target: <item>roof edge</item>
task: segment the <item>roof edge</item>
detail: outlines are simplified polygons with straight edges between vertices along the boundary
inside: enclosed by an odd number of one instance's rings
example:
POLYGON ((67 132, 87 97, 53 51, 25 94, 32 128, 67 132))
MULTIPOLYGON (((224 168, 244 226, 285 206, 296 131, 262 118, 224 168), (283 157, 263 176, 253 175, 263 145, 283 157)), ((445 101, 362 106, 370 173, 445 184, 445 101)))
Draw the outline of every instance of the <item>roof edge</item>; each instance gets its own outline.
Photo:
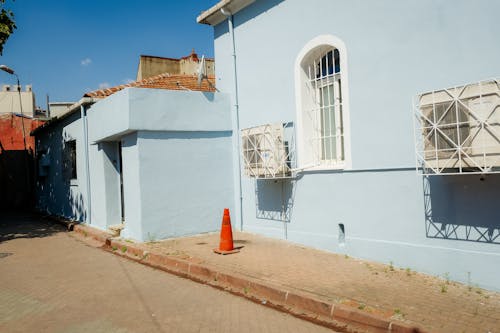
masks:
POLYGON ((254 0, 222 0, 215 5, 207 10, 202 12, 197 18, 197 22, 201 24, 205 24, 209 25, 214 26, 220 23, 226 19, 225 15, 221 13, 221 9, 223 8, 234 14, 238 12, 249 5, 256 1, 254 0))
POLYGON ((80 110, 80 107, 93 104, 102 99, 98 98, 84 97, 77 102, 72 104, 66 112, 57 117, 52 118, 44 123, 44 124, 36 128, 30 132, 30 136, 34 136, 41 131, 54 124, 59 122, 80 110))

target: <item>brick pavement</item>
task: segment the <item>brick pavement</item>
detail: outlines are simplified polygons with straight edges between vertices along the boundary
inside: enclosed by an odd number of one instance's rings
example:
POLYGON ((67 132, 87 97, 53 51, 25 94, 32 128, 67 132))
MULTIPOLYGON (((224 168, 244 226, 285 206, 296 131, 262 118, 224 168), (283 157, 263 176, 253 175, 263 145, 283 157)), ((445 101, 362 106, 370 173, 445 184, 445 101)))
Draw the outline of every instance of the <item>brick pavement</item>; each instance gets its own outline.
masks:
POLYGON ((281 332, 326 332, 326 329, 206 286, 173 276, 110 254, 88 245, 73 237, 62 228, 50 223, 41 223, 31 216, 7 215, 0 215, 0 332, 121 332, 281 332))
POLYGON ((321 251, 248 233, 234 232, 235 246, 243 246, 240 253, 224 256, 213 254, 212 249, 218 245, 219 234, 208 234, 140 244, 141 247, 173 257, 208 266, 223 272, 232 272, 277 286, 309 294, 324 301, 350 305, 367 312, 371 312, 380 316, 396 318, 421 327, 431 332, 500 332, 500 294, 407 270, 321 251))

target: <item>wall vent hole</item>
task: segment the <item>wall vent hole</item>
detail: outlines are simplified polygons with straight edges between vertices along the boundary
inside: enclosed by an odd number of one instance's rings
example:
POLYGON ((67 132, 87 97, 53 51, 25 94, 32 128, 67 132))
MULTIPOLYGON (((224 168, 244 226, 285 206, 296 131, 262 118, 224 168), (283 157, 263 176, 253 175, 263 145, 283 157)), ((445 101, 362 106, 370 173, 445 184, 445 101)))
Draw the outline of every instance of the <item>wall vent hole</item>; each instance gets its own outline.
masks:
POLYGON ((345 245, 345 227, 343 223, 338 224, 339 227, 338 236, 339 245, 341 246, 345 245))

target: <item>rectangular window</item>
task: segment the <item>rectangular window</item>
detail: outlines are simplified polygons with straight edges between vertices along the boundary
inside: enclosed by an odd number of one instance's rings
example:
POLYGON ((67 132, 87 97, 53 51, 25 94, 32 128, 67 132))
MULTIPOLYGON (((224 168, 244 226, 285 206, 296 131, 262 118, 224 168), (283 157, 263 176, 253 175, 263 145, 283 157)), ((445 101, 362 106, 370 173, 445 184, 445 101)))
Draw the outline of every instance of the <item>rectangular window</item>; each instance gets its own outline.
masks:
POLYGON ((63 155, 63 166, 64 170, 63 171, 67 179, 77 179, 77 161, 76 144, 76 140, 72 140, 70 141, 66 141, 65 143, 63 155))
POLYGON ((70 157, 71 179, 77 179, 77 174, 76 155, 76 141, 74 140, 72 141, 70 141, 70 157))
POLYGON ((313 146, 317 147, 317 156, 322 163, 341 163, 344 159, 344 148, 342 112, 341 84, 340 73, 340 62, 338 50, 334 49, 326 52, 320 57, 312 62, 311 68, 309 68, 310 78, 312 87, 315 92, 315 101, 311 116, 315 124, 312 139, 314 141, 313 146))
POLYGON ((321 160, 331 160, 336 158, 336 135, 335 131, 336 127, 335 119, 334 100, 334 93, 333 84, 330 84, 319 89, 320 95, 321 137, 321 160))

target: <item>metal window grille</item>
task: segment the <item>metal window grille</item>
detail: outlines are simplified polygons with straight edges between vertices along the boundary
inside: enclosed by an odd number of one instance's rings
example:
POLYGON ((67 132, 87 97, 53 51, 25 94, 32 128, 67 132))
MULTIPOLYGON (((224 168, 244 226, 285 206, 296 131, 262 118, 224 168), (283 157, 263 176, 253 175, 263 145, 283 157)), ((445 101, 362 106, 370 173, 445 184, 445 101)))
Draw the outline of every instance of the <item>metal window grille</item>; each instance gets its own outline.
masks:
POLYGON ((77 164, 76 145, 76 140, 73 140, 64 142, 63 157, 63 172, 66 179, 77 179, 77 167, 76 162, 77 164))
POLYGON ((309 79, 308 86, 310 90, 310 97, 313 99, 311 103, 312 107, 308 112, 312 125, 312 134, 309 139, 312 148, 314 161, 321 165, 332 165, 341 164, 344 159, 344 141, 341 88, 340 56, 338 50, 334 48, 331 48, 321 53, 320 56, 311 61, 307 69, 308 79, 309 79))
POLYGON ((293 166, 294 162, 294 145, 293 130, 289 123, 279 123, 275 124, 268 124, 241 130, 242 140, 242 151, 245 175, 254 178, 287 178, 292 177, 293 166))
POLYGON ((48 150, 46 149, 39 149, 37 152, 37 176, 40 177, 45 177, 48 175, 51 162, 50 159, 50 155, 48 150))
POLYGON ((417 166, 422 168, 424 174, 428 175, 437 174, 483 173, 495 173, 500 172, 500 84, 498 78, 465 85, 423 93, 417 96, 414 103, 415 139, 417 166))

